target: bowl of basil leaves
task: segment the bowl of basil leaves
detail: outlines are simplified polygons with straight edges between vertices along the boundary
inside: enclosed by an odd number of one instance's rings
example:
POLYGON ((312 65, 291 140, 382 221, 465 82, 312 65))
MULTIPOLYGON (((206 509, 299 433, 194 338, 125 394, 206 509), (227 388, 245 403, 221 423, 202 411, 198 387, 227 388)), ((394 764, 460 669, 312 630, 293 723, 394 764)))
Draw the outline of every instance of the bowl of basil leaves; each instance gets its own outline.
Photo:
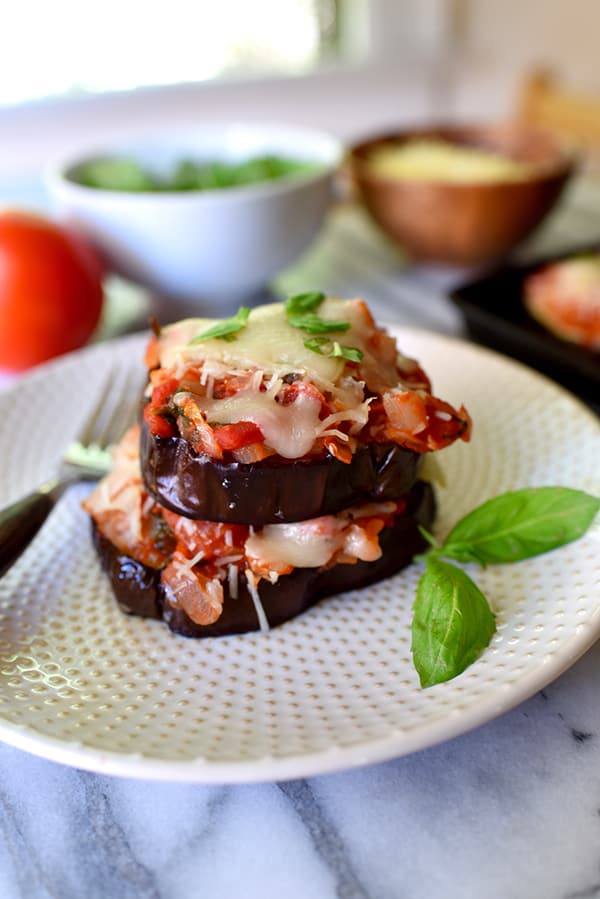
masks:
POLYGON ((83 233, 96 245, 110 270, 149 289, 156 296, 171 303, 174 317, 237 304, 263 288, 276 274, 296 260, 309 246, 322 226, 333 197, 333 179, 343 155, 343 147, 333 136, 310 129, 275 125, 210 126, 156 136, 95 149, 54 165, 46 174, 46 185, 60 216, 83 233))

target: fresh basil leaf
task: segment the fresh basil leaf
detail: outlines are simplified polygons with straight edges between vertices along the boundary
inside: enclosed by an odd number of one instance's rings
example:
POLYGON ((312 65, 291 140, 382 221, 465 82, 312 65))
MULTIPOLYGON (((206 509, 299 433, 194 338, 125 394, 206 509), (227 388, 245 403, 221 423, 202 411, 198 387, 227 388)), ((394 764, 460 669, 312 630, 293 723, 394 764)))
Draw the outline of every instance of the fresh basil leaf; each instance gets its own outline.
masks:
POLYGON ((304 340, 304 346, 307 348, 320 355, 328 355, 331 347, 331 342, 329 338, 323 336, 321 337, 308 338, 304 340), (324 347, 327 347, 327 352, 324 352, 324 347))
POLYGON ((333 347, 329 355, 331 357, 341 357, 346 360, 358 363, 363 359, 363 353, 359 348, 346 345, 340 345, 338 341, 333 341, 333 347))
POLYGON ((158 191, 162 188, 157 179, 144 170, 138 163, 131 159, 124 157, 115 157, 111 158, 96 158, 83 163, 72 172, 71 179, 77 183, 91 188, 117 191, 136 192, 158 191))
POLYGON ((426 570, 419 580, 413 612, 411 649, 414 663, 422 687, 427 687, 447 681, 457 676, 476 660, 489 643, 496 629, 494 616, 485 597, 468 575, 456 566, 430 556, 427 560, 426 570))
POLYGON ((289 324, 296 328, 303 330, 311 334, 324 334, 349 330, 352 325, 348 322, 342 322, 331 320, 325 320, 311 313, 303 315, 287 315, 289 324))
POLYGON ((325 320, 313 313, 326 297, 322 292, 310 292, 293 296, 286 301, 285 309, 288 322, 291 326, 305 331, 310 334, 324 334, 349 330, 351 326, 349 322, 339 322, 331 320, 325 320))
POLYGON ((301 316, 314 311, 321 304, 325 297, 325 293, 314 291, 292 296, 286 301, 285 308, 287 316, 301 316))
POLYGON ((196 344, 205 340, 212 339, 222 339, 228 341, 235 340, 235 334, 241 330, 246 326, 251 310, 247 307, 240 307, 237 313, 232 317, 216 324, 200 334, 190 341, 190 345, 196 344))
POLYGON ((340 357, 353 362, 360 362, 363 357, 362 351, 358 348, 344 345, 340 345, 338 341, 331 341, 328 337, 320 336, 322 337, 307 338, 304 342, 305 347, 321 355, 325 355, 329 357, 340 357))
POLYGON ((468 514, 452 529, 440 551, 443 555, 461 562, 495 563, 512 562, 533 557, 574 541, 585 533, 600 508, 600 499, 578 490, 562 487, 532 487, 505 493, 486 502, 468 514))
POLYGON ((160 178, 142 168, 136 161, 126 157, 99 157, 80 164, 70 173, 70 179, 79 184, 98 189, 133 192, 190 191, 229 188, 311 173, 319 170, 319 165, 311 162, 270 155, 249 158, 242 162, 200 161, 183 158, 176 162, 171 172, 167 172, 160 178))

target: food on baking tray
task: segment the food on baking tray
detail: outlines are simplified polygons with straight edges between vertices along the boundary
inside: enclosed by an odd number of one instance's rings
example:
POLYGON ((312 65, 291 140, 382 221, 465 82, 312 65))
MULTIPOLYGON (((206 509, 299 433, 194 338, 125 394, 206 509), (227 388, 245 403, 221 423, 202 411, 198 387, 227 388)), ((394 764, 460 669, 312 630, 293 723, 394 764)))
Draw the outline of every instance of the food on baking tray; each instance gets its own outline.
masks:
POLYGON ((264 306, 225 322, 190 319, 165 328, 149 347, 150 387, 142 431, 141 461, 146 487, 158 502, 181 514, 193 517, 258 525, 302 519, 335 512, 361 500, 392 499, 409 489, 417 477, 421 455, 470 436, 469 415, 432 395, 429 380, 416 361, 400 355, 394 339, 375 324, 364 301, 327 298, 315 293, 292 298, 288 303, 264 306))
POLYGON ((529 313, 549 330, 562 339, 596 350, 600 350, 600 255, 588 254, 547 265, 528 276, 524 284, 524 303, 529 313))
POLYGON ((430 527, 434 516, 434 491, 423 479, 423 454, 470 436, 469 414, 431 396, 429 381, 417 363, 400 355, 393 339, 375 325, 364 302, 326 299, 320 294, 305 294, 287 302, 241 312, 225 322, 189 320, 167 327, 149 346, 150 385, 142 425, 129 431, 115 453, 114 468, 83 504, 93 519, 96 547, 120 604, 127 612, 164 619, 175 632, 189 636, 212 636, 268 628, 296 616, 323 596, 368 584, 400 571, 426 544, 418 526, 430 527))
POLYGON ((473 183, 524 180, 531 176, 533 167, 530 163, 514 159, 491 150, 478 147, 462 145, 443 140, 417 138, 404 142, 391 142, 379 145, 368 157, 369 170, 375 175, 396 180, 420 180, 454 183, 473 183))

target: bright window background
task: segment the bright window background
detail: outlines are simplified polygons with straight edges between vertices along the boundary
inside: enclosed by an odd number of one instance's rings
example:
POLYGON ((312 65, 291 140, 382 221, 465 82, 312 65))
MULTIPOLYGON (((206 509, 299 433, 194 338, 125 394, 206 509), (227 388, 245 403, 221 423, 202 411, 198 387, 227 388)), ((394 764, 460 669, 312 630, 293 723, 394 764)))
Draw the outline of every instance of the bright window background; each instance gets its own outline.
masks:
POLYGON ((200 81, 226 75, 303 72, 315 66, 324 56, 335 53, 338 0, 158 0, 105 0, 99 5, 76 0, 18 0, 4 6, 0 45, 0 104, 5 105, 57 95, 130 89, 139 86, 200 81))

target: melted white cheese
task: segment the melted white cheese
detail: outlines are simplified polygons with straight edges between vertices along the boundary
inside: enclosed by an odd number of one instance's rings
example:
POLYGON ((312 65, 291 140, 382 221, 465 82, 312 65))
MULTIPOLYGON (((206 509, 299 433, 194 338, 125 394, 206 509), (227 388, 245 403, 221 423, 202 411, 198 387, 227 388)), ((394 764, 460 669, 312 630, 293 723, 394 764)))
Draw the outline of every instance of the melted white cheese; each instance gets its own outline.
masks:
MULTIPOLYGON (((263 305, 252 310, 246 326, 237 333, 234 340, 211 339, 192 344, 192 340, 221 320, 213 319, 187 319, 164 328, 159 339, 160 366, 170 369, 179 367, 183 362, 190 364, 210 360, 224 363, 230 368, 258 368, 272 373, 285 374, 292 372, 304 372, 317 383, 336 383, 345 370, 345 360, 321 355, 305 347, 304 342, 309 336, 306 332, 288 324, 283 303, 263 305)), ((331 336, 343 344, 359 348, 366 354, 370 351, 365 342, 373 328, 366 327, 362 303, 352 300, 326 298, 316 311, 320 318, 348 322, 352 325, 348 331, 335 333, 331 336)))
MULTIPOLYGON (((334 332, 329 336, 341 344, 359 349, 363 355, 360 364, 348 366, 344 358, 330 358, 306 347, 305 342, 309 336, 305 331, 289 324, 283 303, 265 305, 252 310, 246 324, 231 341, 212 339, 192 342, 201 334, 217 323, 215 319, 188 319, 164 328, 158 342, 161 366, 180 378, 190 367, 199 370, 199 383, 205 388, 193 400, 209 425, 232 424, 242 421, 253 421, 262 431, 267 446, 284 458, 299 458, 309 453, 319 437, 334 438, 352 446, 352 439, 368 423, 370 399, 365 400, 365 385, 373 392, 383 394, 400 383, 396 363, 398 356, 395 341, 375 326, 367 308, 362 300, 344 300, 330 297, 323 300, 315 313, 322 319, 347 323, 351 326, 346 332, 334 332), (321 409, 318 399, 302 392, 287 406, 275 401, 284 376, 295 372, 304 382, 314 384, 327 398, 332 413, 323 421, 318 420, 321 409), (247 376, 250 371, 252 377, 245 388, 231 397, 215 400, 213 394, 213 380, 232 375, 247 376), (262 382, 268 386, 266 391, 260 389, 262 382)), ((194 384, 188 387, 194 393, 194 384)))
POLYGON ((356 506, 336 515, 329 515, 299 522, 268 525, 250 534, 245 543, 245 553, 251 565, 254 561, 264 569, 282 570, 289 566, 304 568, 322 567, 327 564, 337 552, 365 561, 372 561, 380 557, 381 553, 378 540, 367 533, 360 524, 361 518, 394 513, 397 507, 395 502, 382 502, 356 506))
POLYGON ((267 567, 277 568, 289 565, 300 568, 311 567, 320 567, 328 562, 338 547, 339 524, 334 516, 324 516, 308 521, 273 525, 267 525, 247 539, 245 546, 246 556, 258 559, 267 567))
POLYGON ((294 402, 288 405, 277 403, 271 392, 261 393, 250 391, 242 391, 232 396, 221 400, 197 399, 198 404, 204 413, 209 423, 229 424, 244 421, 251 421, 260 427, 265 439, 265 443, 284 458, 297 458, 309 453, 321 429, 319 417, 321 403, 318 398, 305 394, 300 394, 294 402))
POLYGON ((343 551, 347 555, 365 561, 373 561, 381 557, 382 553, 378 540, 374 540, 363 528, 358 525, 352 525, 344 531, 343 551))

